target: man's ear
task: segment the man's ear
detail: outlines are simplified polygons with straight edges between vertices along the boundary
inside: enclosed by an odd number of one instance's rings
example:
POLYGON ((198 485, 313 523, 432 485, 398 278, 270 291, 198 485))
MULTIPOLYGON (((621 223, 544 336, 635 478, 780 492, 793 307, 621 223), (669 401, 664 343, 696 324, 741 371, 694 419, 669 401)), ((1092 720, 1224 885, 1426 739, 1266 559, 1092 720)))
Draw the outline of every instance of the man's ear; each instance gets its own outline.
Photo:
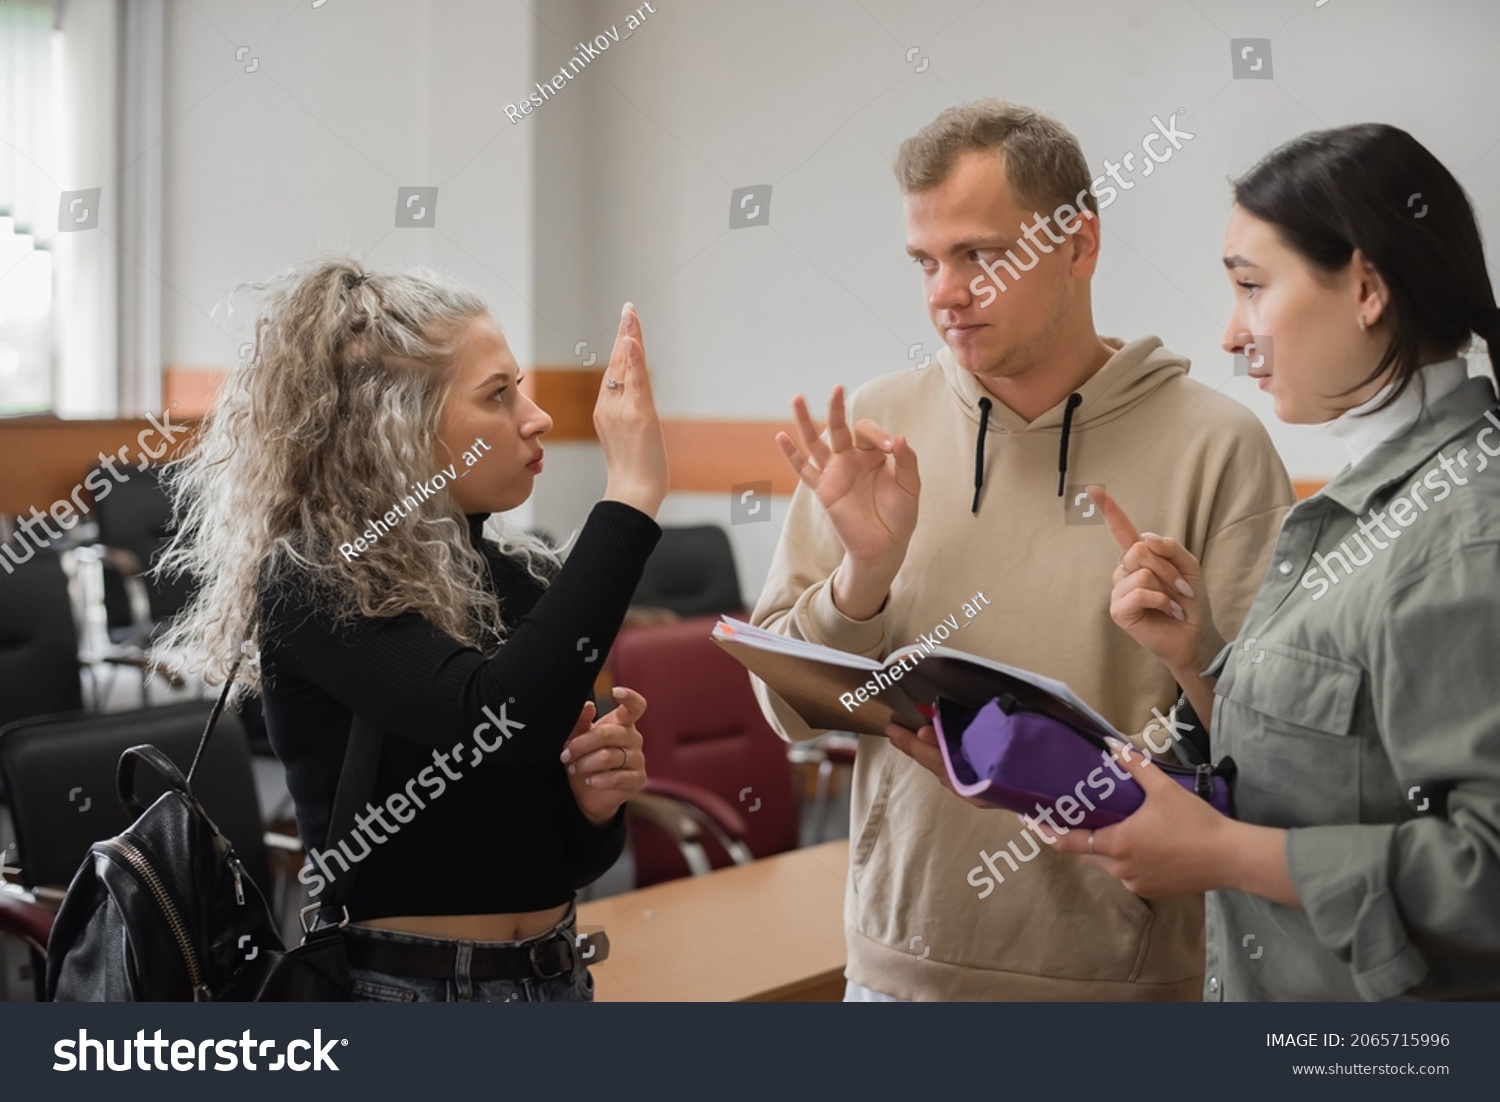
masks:
POLYGON ((1100 223, 1096 213, 1085 210, 1072 220, 1073 228, 1068 234, 1069 240, 1068 247, 1071 251, 1069 258, 1070 271, 1076 276, 1083 278, 1091 277, 1097 265, 1100 249, 1100 223))

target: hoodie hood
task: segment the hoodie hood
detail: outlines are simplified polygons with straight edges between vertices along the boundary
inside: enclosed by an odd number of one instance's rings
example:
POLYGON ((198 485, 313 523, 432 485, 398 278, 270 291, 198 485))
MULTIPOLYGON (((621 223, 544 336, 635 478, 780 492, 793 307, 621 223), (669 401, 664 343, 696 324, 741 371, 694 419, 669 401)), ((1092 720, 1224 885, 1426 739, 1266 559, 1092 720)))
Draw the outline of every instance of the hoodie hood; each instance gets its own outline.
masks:
POLYGON ((1115 351, 1108 361, 1076 391, 1029 423, 992 396, 975 375, 959 366, 951 350, 944 345, 935 358, 947 385, 968 418, 976 424, 973 512, 977 513, 984 480, 984 450, 990 433, 1057 433, 1059 437, 1059 496, 1063 495, 1071 432, 1102 424, 1124 414, 1173 377, 1188 373, 1189 360, 1165 349, 1158 337, 1148 336, 1126 343, 1117 338, 1100 338, 1115 351))
MULTIPOLYGON (((1072 417, 1073 428, 1081 429, 1110 420, 1128 411, 1169 379, 1188 372, 1189 360, 1164 348, 1158 337, 1146 336, 1126 343, 1117 338, 1101 337, 1105 344, 1116 350, 1109 360, 1075 392, 1083 399, 1072 417)), ((1030 424, 993 397, 972 373, 959 366, 950 349, 944 345, 934 357, 949 388, 974 423, 981 421, 980 397, 992 397, 993 407, 989 419, 989 432, 1023 432, 1060 431, 1065 412, 1066 400, 1046 411, 1030 424)))

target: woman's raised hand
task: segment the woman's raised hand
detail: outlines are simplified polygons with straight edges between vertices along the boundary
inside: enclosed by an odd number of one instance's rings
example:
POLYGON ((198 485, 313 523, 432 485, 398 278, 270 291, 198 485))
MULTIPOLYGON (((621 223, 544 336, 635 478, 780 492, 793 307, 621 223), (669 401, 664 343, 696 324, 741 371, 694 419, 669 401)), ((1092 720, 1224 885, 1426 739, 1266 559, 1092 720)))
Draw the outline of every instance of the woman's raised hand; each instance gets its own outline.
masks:
POLYGON ((1131 521, 1110 495, 1099 486, 1089 486, 1090 497, 1101 508, 1106 523, 1122 552, 1113 576, 1110 610, 1112 620, 1146 650, 1162 660, 1171 670, 1197 673, 1223 645, 1213 619, 1199 561, 1176 540, 1152 533, 1138 534, 1131 521))
POLYGON ((668 489, 668 468, 664 438, 652 393, 639 319, 632 304, 626 302, 608 366, 604 373, 592 418, 607 467, 607 484, 603 499, 623 502, 654 518, 668 489))

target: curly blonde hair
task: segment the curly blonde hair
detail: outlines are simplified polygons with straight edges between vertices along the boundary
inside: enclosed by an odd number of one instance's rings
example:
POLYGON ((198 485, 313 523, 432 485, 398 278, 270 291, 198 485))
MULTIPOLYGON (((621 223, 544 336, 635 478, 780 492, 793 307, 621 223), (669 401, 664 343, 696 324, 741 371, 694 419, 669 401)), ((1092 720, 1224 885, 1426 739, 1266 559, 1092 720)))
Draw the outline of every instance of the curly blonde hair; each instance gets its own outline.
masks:
MULTIPOLYGON (((466 323, 489 312, 475 292, 427 270, 392 274, 371 273, 354 259, 319 260, 273 280, 239 285, 273 293, 256 323, 252 356, 229 374, 192 450, 166 468, 164 482, 173 501, 177 530, 156 568, 164 577, 191 577, 196 593, 156 645, 168 661, 217 683, 227 678, 247 639, 253 652, 262 642, 258 611, 264 583, 291 568, 310 580, 318 601, 335 620, 414 613, 465 644, 491 652, 506 635, 483 558, 470 544, 466 520, 444 489, 433 493, 354 561, 336 551, 399 502, 410 499, 412 483, 431 476, 438 456, 438 426, 466 323)), ((544 585, 560 566, 558 554, 534 536, 511 532, 499 544, 544 585)), ((235 680, 243 688, 260 688, 258 662, 242 662, 235 680)))

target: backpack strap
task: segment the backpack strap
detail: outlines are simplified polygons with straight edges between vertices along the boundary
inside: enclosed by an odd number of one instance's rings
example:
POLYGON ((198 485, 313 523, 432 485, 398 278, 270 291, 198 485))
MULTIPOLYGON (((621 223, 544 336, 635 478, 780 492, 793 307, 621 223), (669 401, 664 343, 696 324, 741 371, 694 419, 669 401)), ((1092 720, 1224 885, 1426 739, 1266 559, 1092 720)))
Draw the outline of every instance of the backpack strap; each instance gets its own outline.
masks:
POLYGON ((210 737, 224 709, 235 682, 243 657, 237 657, 230 670, 220 694, 208 719, 187 774, 185 783, 189 788, 201 761, 210 737))
MULTIPOLYGON (((346 750, 329 822, 326 842, 354 833, 357 812, 373 797, 383 745, 382 734, 356 713, 352 719, 346 750)), ((210 737, 225 707, 243 657, 235 660, 207 722, 186 777, 182 778, 168 758, 149 747, 137 747, 127 751, 120 764, 117 782, 121 802, 138 813, 143 810, 134 794, 134 770, 137 757, 148 762, 179 788, 191 795, 191 783, 205 752, 210 737)), ((319 922, 339 926, 347 921, 346 905, 351 896, 358 867, 356 863, 348 871, 333 879, 330 888, 322 892, 317 904, 319 922)))
POLYGON ((192 798, 191 783, 203 758, 208 742, 227 703, 241 660, 236 659, 208 719, 185 777, 169 757, 154 746, 142 745, 129 748, 123 752, 117 768, 117 795, 123 807, 135 817, 146 811, 136 794, 135 775, 138 762, 144 762, 155 770, 170 786, 192 798))
POLYGON ((174 789, 191 798, 188 782, 168 756, 155 746, 143 744, 128 748, 123 752, 118 764, 116 777, 118 797, 122 806, 134 817, 139 817, 146 810, 136 794, 135 775, 138 762, 143 762, 151 767, 174 789))

